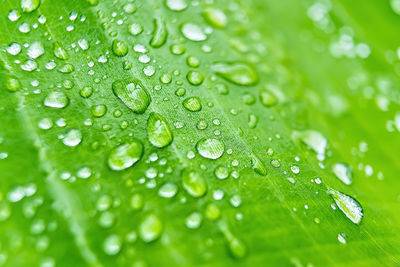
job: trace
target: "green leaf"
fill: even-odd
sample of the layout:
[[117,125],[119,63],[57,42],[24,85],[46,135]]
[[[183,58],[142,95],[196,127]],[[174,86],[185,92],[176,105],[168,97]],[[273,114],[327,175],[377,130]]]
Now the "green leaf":
[[323,266],[327,265],[396,266],[400,264],[400,156],[400,73],[398,52],[400,16],[399,1],[327,1],[317,0],[297,1],[229,0],[207,1],[172,0],[161,1],[97,0],[44,0],[0,1],[0,266],[234,266]]

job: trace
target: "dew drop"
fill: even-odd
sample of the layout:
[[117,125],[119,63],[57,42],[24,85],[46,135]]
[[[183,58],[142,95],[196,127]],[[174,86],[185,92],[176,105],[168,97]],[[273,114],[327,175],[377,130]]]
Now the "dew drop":
[[6,86],[7,90],[11,92],[13,92],[17,91],[21,88],[21,84],[19,80],[17,78],[13,77],[8,77],[7,79]]
[[148,214],[141,223],[139,228],[139,232],[140,236],[144,242],[148,243],[156,240],[161,236],[163,228],[162,222],[157,215],[153,214]]
[[44,54],[45,51],[43,46],[41,42],[33,42],[28,49],[28,51],[27,52],[29,57],[35,59],[39,57]]
[[158,18],[154,19],[154,29],[151,41],[150,40],[150,45],[155,48],[161,47],[166,41],[167,39],[168,33],[167,28],[165,22],[162,18]]
[[128,52],[128,46],[123,42],[117,39],[115,39],[112,44],[112,50],[114,54],[115,55],[119,57],[124,57]]
[[166,183],[160,187],[159,192],[158,190],[158,195],[161,197],[166,198],[170,198],[174,197],[177,193],[178,189],[178,187],[176,184],[169,182]]
[[227,168],[223,166],[218,166],[214,171],[215,176],[219,179],[224,179],[228,178],[229,174],[229,172],[228,168]]
[[160,115],[157,113],[152,112],[149,116],[147,123],[147,132],[150,143],[156,147],[161,148],[162,148],[168,145],[172,142],[173,138],[172,132],[170,127],[166,120]]
[[224,28],[227,24],[227,18],[223,11],[211,7],[207,7],[204,12],[203,14],[207,22],[213,26],[217,28]]
[[193,213],[189,215],[186,219],[186,226],[190,229],[195,229],[199,228],[202,222],[202,216],[201,214],[197,212],[193,212]]
[[363,210],[361,204],[356,200],[350,196],[340,192],[331,188],[328,188],[328,194],[330,194],[341,211],[345,214],[347,218],[351,220],[353,223],[358,224],[360,223],[363,217]]
[[81,143],[82,139],[82,134],[80,130],[76,129],[73,129],[69,131],[62,140],[63,144],[70,147],[74,147]]
[[138,35],[143,32],[143,28],[142,25],[141,25],[137,23],[132,23],[129,27],[129,33],[133,35],[134,36]]
[[200,100],[198,97],[188,97],[190,98],[186,98],[183,102],[183,106],[188,110],[194,112],[200,111],[202,107]]
[[187,8],[187,4],[185,0],[165,0],[166,7],[173,11],[181,11]]
[[140,114],[145,112],[151,101],[151,98],[148,92],[145,88],[139,81],[135,80],[118,80],[113,83],[112,86],[113,93],[129,108],[135,112]]
[[190,84],[197,86],[201,84],[203,82],[204,78],[204,77],[200,72],[196,71],[189,71],[187,75],[187,78]]
[[50,93],[49,93],[45,99],[44,101],[44,105],[48,107],[57,108],[59,109],[64,108],[69,104],[69,98],[62,92],[58,91],[54,91]]
[[205,180],[201,174],[197,172],[194,171],[184,170],[181,175],[182,179],[182,185],[188,194],[195,198],[197,198],[201,197],[206,193],[207,189],[207,185]]
[[293,132],[292,137],[295,139],[299,139],[305,144],[313,150],[319,155],[324,155],[327,145],[327,140],[320,132],[313,130],[304,130],[306,131],[299,132],[297,131]]
[[207,39],[207,35],[206,35],[201,27],[195,24],[191,23],[186,23],[181,27],[181,31],[184,36],[188,39],[194,41],[203,41]]
[[265,176],[267,173],[266,169],[264,165],[260,159],[254,154],[252,154],[251,157],[252,167],[254,171],[260,175]]
[[121,242],[120,238],[116,235],[111,235],[105,239],[103,246],[104,252],[108,255],[115,255],[119,253],[121,248]]
[[40,4],[40,0],[21,0],[21,7],[22,11],[26,13],[30,13],[34,11],[38,8]]
[[202,157],[210,159],[217,159],[221,157],[224,151],[224,146],[223,142],[217,139],[213,138],[204,138],[200,140],[199,140],[196,146],[198,152]]
[[138,161],[140,160],[143,154],[143,147],[142,143],[138,140],[134,140],[129,143],[123,144],[117,147],[112,150],[108,157],[108,165],[112,170],[119,171],[126,169],[134,165]]
[[260,101],[262,105],[266,107],[270,107],[274,106],[277,102],[277,98],[276,97],[272,92],[265,90],[261,90],[260,93]]
[[247,86],[256,84],[258,81],[258,74],[256,70],[253,66],[248,63],[240,62],[215,62],[211,67],[212,71],[213,71],[220,76],[229,81],[238,85]]
[[54,51],[54,55],[58,58],[64,60],[68,59],[68,57],[69,57],[67,52],[66,51],[59,43],[55,43]]
[[337,163],[332,166],[332,170],[333,172],[336,176],[339,179],[344,183],[348,185],[349,185],[352,183],[353,177],[352,167],[344,163]]

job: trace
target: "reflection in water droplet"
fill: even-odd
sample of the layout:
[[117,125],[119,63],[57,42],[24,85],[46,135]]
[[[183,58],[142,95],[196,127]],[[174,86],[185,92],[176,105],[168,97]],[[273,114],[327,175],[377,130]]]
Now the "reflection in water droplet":
[[331,188],[328,188],[328,194],[330,194],[333,198],[334,199],[336,204],[339,208],[353,223],[358,224],[360,223],[363,217],[363,210],[360,203],[352,197]]

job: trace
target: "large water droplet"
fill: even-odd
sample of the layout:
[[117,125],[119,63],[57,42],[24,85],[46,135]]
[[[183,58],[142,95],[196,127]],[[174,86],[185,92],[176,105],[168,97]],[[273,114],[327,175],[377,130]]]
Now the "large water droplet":
[[248,63],[240,62],[215,62],[211,67],[212,70],[220,76],[233,83],[240,85],[247,86],[256,84],[258,81],[258,74],[256,70],[253,66]]
[[363,217],[363,210],[361,204],[356,200],[350,196],[340,192],[331,188],[328,188],[328,192],[333,198],[336,204],[339,208],[353,223],[358,224],[360,223]]
[[267,173],[266,169],[264,165],[260,159],[254,154],[252,154],[251,157],[252,167],[255,172],[263,176],[265,176]]
[[221,157],[224,151],[224,146],[223,142],[217,139],[213,138],[204,138],[200,140],[199,140],[196,146],[198,152],[202,157],[210,159],[217,159]]
[[148,136],[150,143],[159,148],[162,148],[168,145],[172,142],[173,138],[173,136],[169,125],[165,119],[160,115],[156,113],[152,112],[149,117],[147,124],[147,130]]
[[332,166],[332,170],[333,172],[336,176],[338,178],[344,183],[348,185],[350,185],[352,182],[353,177],[352,168],[348,165],[344,163],[337,163]]
[[154,19],[154,29],[151,41],[150,40],[150,45],[153,47],[157,48],[162,46],[166,41],[168,34],[167,28],[165,22],[162,18],[158,18]]
[[56,108],[63,108],[67,106],[69,102],[69,98],[62,92],[58,91],[54,91],[47,95],[47,96],[44,101],[44,105],[49,107]]
[[197,172],[194,171],[184,170],[181,175],[182,179],[182,184],[187,193],[193,197],[197,198],[201,197],[206,193],[207,189],[207,185],[205,180],[201,174]]
[[143,147],[142,143],[138,140],[134,140],[129,143],[123,144],[113,149],[108,157],[108,164],[111,169],[117,171],[123,170],[128,168],[132,166],[141,159],[143,152]]
[[38,8],[40,4],[40,0],[21,0],[21,7],[22,11],[28,13],[32,12]]
[[188,39],[194,41],[203,41],[207,39],[207,35],[206,35],[201,27],[195,24],[191,23],[186,23],[181,27],[181,31],[184,36]]
[[43,46],[41,42],[33,42],[29,47],[27,52],[29,57],[35,59],[39,57],[44,54],[45,51]]
[[157,215],[153,214],[150,214],[145,217],[145,219],[141,222],[139,232],[141,238],[146,242],[151,242],[159,238],[161,235],[163,228],[162,222]]
[[118,98],[122,100],[124,104],[135,112],[140,114],[145,112],[151,101],[151,98],[148,92],[145,88],[139,81],[130,79],[128,80],[120,80],[116,81],[112,84],[112,88],[113,92]]

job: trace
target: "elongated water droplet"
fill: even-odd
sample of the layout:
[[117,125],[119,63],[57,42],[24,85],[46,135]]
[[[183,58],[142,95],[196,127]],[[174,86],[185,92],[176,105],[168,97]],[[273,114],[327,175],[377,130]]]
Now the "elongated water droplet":
[[200,140],[199,140],[196,146],[198,152],[202,157],[210,159],[217,159],[221,157],[224,151],[224,145],[220,140],[213,138],[204,138]]
[[260,175],[265,176],[267,173],[266,169],[264,165],[260,159],[254,154],[252,154],[251,157],[252,167],[254,171]]
[[185,0],[165,0],[166,7],[173,11],[180,11],[184,10],[187,6],[187,4]]
[[141,223],[139,229],[139,233],[142,240],[148,243],[154,241],[160,237],[162,233],[163,227],[162,222],[157,215],[153,214],[148,214],[145,218]]
[[181,27],[181,31],[184,36],[188,39],[194,41],[203,41],[207,39],[207,35],[206,35],[201,27],[195,24],[191,23],[186,23]]
[[248,125],[250,128],[254,128],[256,127],[258,122],[258,118],[257,116],[253,114],[249,114],[248,119]]
[[130,80],[120,80],[116,81],[112,84],[112,88],[113,92],[118,98],[122,100],[124,104],[135,112],[140,114],[145,112],[151,101],[151,97],[145,87],[138,81],[129,79]]
[[112,44],[112,50],[115,55],[119,57],[124,57],[128,52],[128,46],[123,42],[119,40],[115,39]]
[[161,47],[166,41],[167,40],[168,32],[165,22],[162,18],[157,18],[155,19],[154,20],[154,29],[151,41],[150,40],[150,45],[155,48]]
[[58,91],[53,91],[46,97],[44,101],[44,105],[49,107],[56,108],[63,108],[67,106],[69,102],[69,98],[62,92]]
[[258,74],[256,70],[253,66],[248,63],[240,62],[215,62],[211,67],[212,71],[213,71],[220,76],[233,83],[240,85],[247,86],[256,84],[258,81]]
[[353,177],[352,168],[348,165],[344,163],[337,163],[333,165],[332,170],[333,172],[336,176],[338,178],[344,183],[348,185],[349,185],[352,183]]
[[151,114],[150,112],[149,118],[147,124],[147,130],[148,136],[150,143],[159,148],[162,148],[168,145],[172,142],[173,138],[173,136],[169,125],[165,119],[160,115],[156,113],[152,112]]
[[220,221],[219,220],[218,225],[221,231],[225,237],[227,241],[229,250],[233,257],[237,258],[241,258],[245,256],[246,254],[246,247],[243,242],[233,235],[229,229],[227,223],[224,221]]
[[223,11],[211,7],[207,7],[204,12],[203,14],[208,23],[217,28],[224,28],[227,24],[227,18]]
[[62,141],[64,145],[71,147],[74,147],[81,143],[82,139],[82,134],[80,130],[76,129],[72,129],[66,134]]
[[358,224],[360,223],[363,217],[363,210],[361,204],[356,200],[350,196],[331,188],[328,188],[328,194],[330,194],[333,198],[336,204],[339,208],[353,223]]
[[201,197],[206,193],[207,189],[207,185],[205,180],[201,174],[197,172],[188,170],[184,170],[181,175],[182,179],[182,185],[186,192],[193,197],[197,198]]
[[193,112],[200,111],[202,107],[200,100],[198,97],[189,97],[183,101],[183,106],[188,110]]
[[143,152],[143,147],[142,143],[138,140],[134,140],[129,143],[123,144],[113,149],[108,157],[108,164],[111,169],[116,171],[120,171],[128,168],[132,166],[142,158]]
[[40,4],[40,0],[21,0],[21,8],[23,12],[30,13],[34,11],[38,8]]

